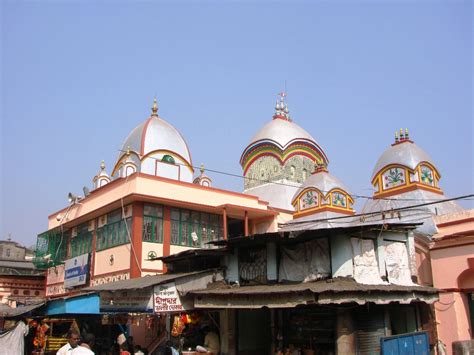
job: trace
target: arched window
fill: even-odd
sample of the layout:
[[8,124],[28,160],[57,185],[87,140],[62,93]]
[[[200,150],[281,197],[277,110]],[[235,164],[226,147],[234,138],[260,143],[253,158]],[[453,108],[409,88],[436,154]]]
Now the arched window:
[[294,179],[296,174],[296,170],[295,166],[291,166],[290,169],[290,178]]
[[131,174],[135,173],[135,169],[134,167],[129,165],[130,166],[126,166],[126,170],[125,175],[126,177],[131,175]]
[[302,179],[304,182],[307,178],[307,170],[305,169],[303,169],[302,174]]

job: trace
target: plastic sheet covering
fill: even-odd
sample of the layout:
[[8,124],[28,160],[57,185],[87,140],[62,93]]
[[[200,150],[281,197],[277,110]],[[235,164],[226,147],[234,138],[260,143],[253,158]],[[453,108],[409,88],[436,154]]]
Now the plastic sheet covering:
[[0,355],[24,355],[24,338],[28,333],[28,327],[23,321],[19,321],[16,326],[12,329],[0,335]]
[[407,249],[405,243],[399,242],[386,242],[385,247],[385,261],[388,277],[389,282],[393,284],[400,285],[410,286],[414,284],[411,279],[411,274],[409,265],[409,261]]
[[356,238],[351,238],[352,249],[353,251],[354,275],[355,281],[362,284],[367,284],[371,285],[384,283],[380,277],[379,270],[374,248],[374,243],[372,240]]
[[307,282],[321,279],[329,277],[331,273],[328,240],[324,238],[325,239],[317,239],[303,243],[289,246],[285,246],[281,248],[280,270],[279,275],[279,281],[300,281]]

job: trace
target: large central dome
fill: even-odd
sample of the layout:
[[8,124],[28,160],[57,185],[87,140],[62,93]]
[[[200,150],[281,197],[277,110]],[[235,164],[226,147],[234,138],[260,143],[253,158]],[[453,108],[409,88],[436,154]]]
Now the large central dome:
[[307,140],[312,143],[317,145],[315,139],[306,131],[291,120],[278,118],[275,118],[263,126],[254,136],[251,140],[249,146],[252,146],[253,144],[262,140],[268,140],[273,142],[283,149],[295,140]]
[[290,119],[288,107],[285,101],[285,94],[283,93],[276,105],[276,110],[272,120],[264,125],[253,137],[243,152],[240,161],[245,178],[245,192],[258,196],[270,202],[273,206],[293,210],[291,203],[291,198],[301,184],[311,173],[315,164],[326,166],[329,160],[323,150],[311,135]]
[[136,171],[148,174],[166,177],[188,182],[192,182],[193,172],[191,155],[185,140],[178,130],[162,118],[158,116],[158,107],[155,98],[151,116],[131,131],[131,132],[125,140],[120,151],[113,173],[113,177],[121,177],[126,176]]

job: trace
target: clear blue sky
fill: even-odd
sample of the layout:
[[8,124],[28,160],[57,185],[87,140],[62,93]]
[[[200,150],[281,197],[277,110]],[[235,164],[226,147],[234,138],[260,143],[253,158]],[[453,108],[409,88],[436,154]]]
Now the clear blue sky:
[[[239,156],[254,133],[272,117],[276,95],[287,81],[288,100],[293,120],[315,137],[330,159],[329,170],[338,177],[356,194],[371,194],[370,178],[374,164],[382,152],[392,143],[395,129],[408,127],[414,141],[431,155],[442,175],[441,185],[446,195],[452,197],[473,192],[472,5],[470,1],[367,1],[243,2],[77,1],[3,1],[1,5],[1,239],[11,233],[13,239],[28,245],[35,243],[37,233],[47,230],[47,216],[66,206],[68,192],[81,193],[84,185],[90,186],[103,158],[110,172],[122,143],[129,131],[149,116],[153,95],[158,95],[160,115],[180,130],[189,144],[195,166],[204,162],[208,168],[241,175]],[[243,180],[209,173],[214,180],[214,186],[241,191]]]

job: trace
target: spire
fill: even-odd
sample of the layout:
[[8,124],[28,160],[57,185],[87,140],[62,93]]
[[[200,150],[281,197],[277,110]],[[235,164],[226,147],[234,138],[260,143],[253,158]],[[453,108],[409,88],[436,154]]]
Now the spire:
[[289,113],[288,105],[285,99],[285,97],[288,95],[284,92],[282,92],[278,94],[279,98],[276,103],[275,109],[275,113],[273,117],[274,119],[278,118],[287,120],[291,121]]
[[151,116],[156,117],[158,117],[158,106],[156,96],[153,101],[152,112]]
[[407,142],[407,141],[413,143],[410,139],[409,137],[409,133],[408,128],[402,129],[404,128],[400,128],[400,130],[395,132],[395,142],[391,145],[395,145],[400,143]]

